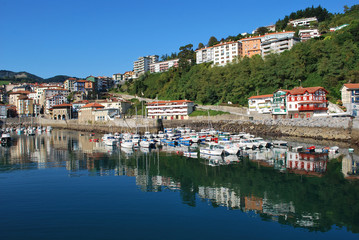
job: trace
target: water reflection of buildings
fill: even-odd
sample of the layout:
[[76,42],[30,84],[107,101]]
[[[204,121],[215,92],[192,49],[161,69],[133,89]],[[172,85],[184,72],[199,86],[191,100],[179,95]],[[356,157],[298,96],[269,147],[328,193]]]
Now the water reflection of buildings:
[[198,188],[198,193],[199,197],[203,199],[207,199],[215,202],[219,205],[221,206],[225,206],[231,208],[240,208],[241,206],[241,200],[240,196],[230,189],[229,188],[221,187],[205,187],[201,186],[199,187]]
[[229,188],[223,187],[208,187],[200,186],[198,189],[198,195],[201,199],[209,201],[212,205],[214,203],[217,205],[226,207],[232,209],[238,209],[244,212],[253,212],[257,214],[263,214],[268,217],[273,221],[279,221],[281,217],[284,221],[285,220],[291,219],[294,225],[300,227],[315,227],[318,223],[320,219],[320,213],[308,213],[302,214],[296,213],[295,208],[293,202],[284,202],[279,200],[275,201],[269,198],[265,192],[263,198],[252,195],[242,196],[237,192]]
[[259,164],[266,166],[272,166],[276,169],[282,171],[288,170],[295,173],[300,174],[310,174],[319,176],[326,172],[327,167],[327,163],[329,159],[328,153],[302,152],[292,152],[285,149],[275,148],[271,149],[252,151],[247,151],[248,158],[253,161],[258,161]]
[[351,153],[350,153],[343,157],[342,162],[342,172],[345,178],[358,178],[359,170],[359,156],[355,154]]

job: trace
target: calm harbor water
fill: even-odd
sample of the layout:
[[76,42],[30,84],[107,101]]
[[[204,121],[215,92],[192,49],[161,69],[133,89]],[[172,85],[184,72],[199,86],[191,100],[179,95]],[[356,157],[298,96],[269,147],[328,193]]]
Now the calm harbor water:
[[[279,149],[246,152],[244,156],[221,159],[188,158],[177,154],[182,149],[166,147],[151,151],[139,150],[135,151],[106,147],[101,143],[89,142],[88,133],[55,130],[50,134],[44,134],[33,136],[13,136],[13,146],[0,148],[0,239],[190,239],[221,239],[225,238],[246,239],[280,239],[284,238],[299,239],[359,239],[359,182],[357,172],[359,156],[347,153],[338,155],[318,154],[302,154]],[[310,170],[304,171],[303,167]]]

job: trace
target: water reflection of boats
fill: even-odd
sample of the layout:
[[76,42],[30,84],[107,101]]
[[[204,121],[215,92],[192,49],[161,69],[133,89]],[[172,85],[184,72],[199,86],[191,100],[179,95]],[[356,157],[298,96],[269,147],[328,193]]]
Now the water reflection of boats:
[[239,157],[236,155],[227,155],[229,156],[225,156],[224,159],[227,163],[231,163],[238,162],[240,161]]
[[222,156],[214,155],[202,155],[200,156],[202,159],[209,160],[204,163],[210,166],[217,166],[221,165],[222,161],[223,163],[223,158]]
[[133,155],[134,152],[132,148],[121,148],[121,152],[125,153],[128,157],[129,156]]
[[187,157],[194,158],[198,158],[198,152],[194,152],[187,151],[183,152],[183,155]]
[[2,146],[7,146],[11,145],[11,138],[9,133],[3,133],[0,140]]

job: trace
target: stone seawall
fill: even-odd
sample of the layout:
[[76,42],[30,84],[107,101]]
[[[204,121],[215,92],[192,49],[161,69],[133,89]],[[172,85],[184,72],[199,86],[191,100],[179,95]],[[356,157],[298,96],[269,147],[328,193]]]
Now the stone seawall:
[[[172,127],[185,126],[197,130],[209,128],[213,128],[218,130],[236,133],[241,132],[247,132],[259,136],[271,136],[275,137],[286,136],[316,139],[321,140],[329,140],[346,142],[359,145],[359,120],[353,120],[349,118],[333,118],[329,117],[306,119],[274,120],[270,119],[260,120],[243,120],[240,116],[232,115],[225,115],[208,118],[209,117],[198,117],[187,120],[163,120],[163,127]],[[157,132],[160,126],[157,125],[157,121],[152,119],[119,119],[101,124],[78,124],[78,120],[54,120],[42,118],[22,118],[20,119],[6,119],[6,126],[16,126],[20,123],[25,126],[32,125],[51,126],[55,128],[77,130],[82,131],[106,133],[111,132],[136,132],[143,133],[146,131]]]
[[[217,130],[236,133],[245,132],[259,136],[270,136],[275,137],[286,136],[317,139],[320,140],[328,140],[348,142],[359,145],[359,129],[351,128],[349,123],[340,119],[335,127],[328,127],[323,123],[322,126],[316,126],[312,121],[310,125],[309,120],[305,120],[309,124],[296,124],[298,125],[290,124],[287,125],[282,122],[277,122],[274,124],[273,122],[251,121],[246,121],[236,120],[228,121],[224,120],[211,122],[207,121],[190,120],[182,121],[164,121],[164,127],[168,127],[172,128],[180,126],[185,126],[197,130],[205,129],[212,127]],[[324,122],[322,120],[318,120],[318,122]]]

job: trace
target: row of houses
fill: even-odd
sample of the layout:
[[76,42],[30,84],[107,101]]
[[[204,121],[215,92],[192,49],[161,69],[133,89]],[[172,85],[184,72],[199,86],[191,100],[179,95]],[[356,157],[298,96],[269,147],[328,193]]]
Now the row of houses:
[[328,91],[322,87],[311,87],[305,88],[301,87],[297,87],[290,90],[286,90],[280,89],[269,95],[265,95],[253,96],[248,99],[249,111],[250,112],[267,113],[271,113],[274,119],[299,118],[309,118],[316,114],[323,114],[327,113],[328,109],[328,102],[327,97]]
[[[290,90],[286,90],[280,89],[272,94],[253,96],[248,99],[249,112],[266,113],[271,113],[274,119],[283,118],[309,118],[316,114],[323,114],[328,113],[328,104],[327,97],[328,91],[322,87],[311,87],[305,88],[301,87],[297,87]],[[342,85],[341,91],[341,101],[346,113],[354,117],[358,116],[359,110],[359,83],[350,83]]]
[[294,36],[295,32],[293,31],[270,33],[260,36],[245,38],[241,39],[237,41],[226,42],[222,42],[216,45],[196,50],[196,63],[199,64],[207,62],[213,62],[214,65],[223,66],[229,63],[234,61],[240,57],[251,57],[255,55],[260,55],[265,56],[271,53],[280,53],[284,51],[292,48],[294,44],[300,42],[300,39]]
[[70,103],[65,103],[53,106],[49,111],[49,118],[56,120],[78,119],[79,123],[85,123],[92,122],[90,123],[99,122],[106,122],[114,119],[123,117],[131,106],[131,103],[127,101],[120,98],[109,98],[109,99],[90,102],[86,100]]

